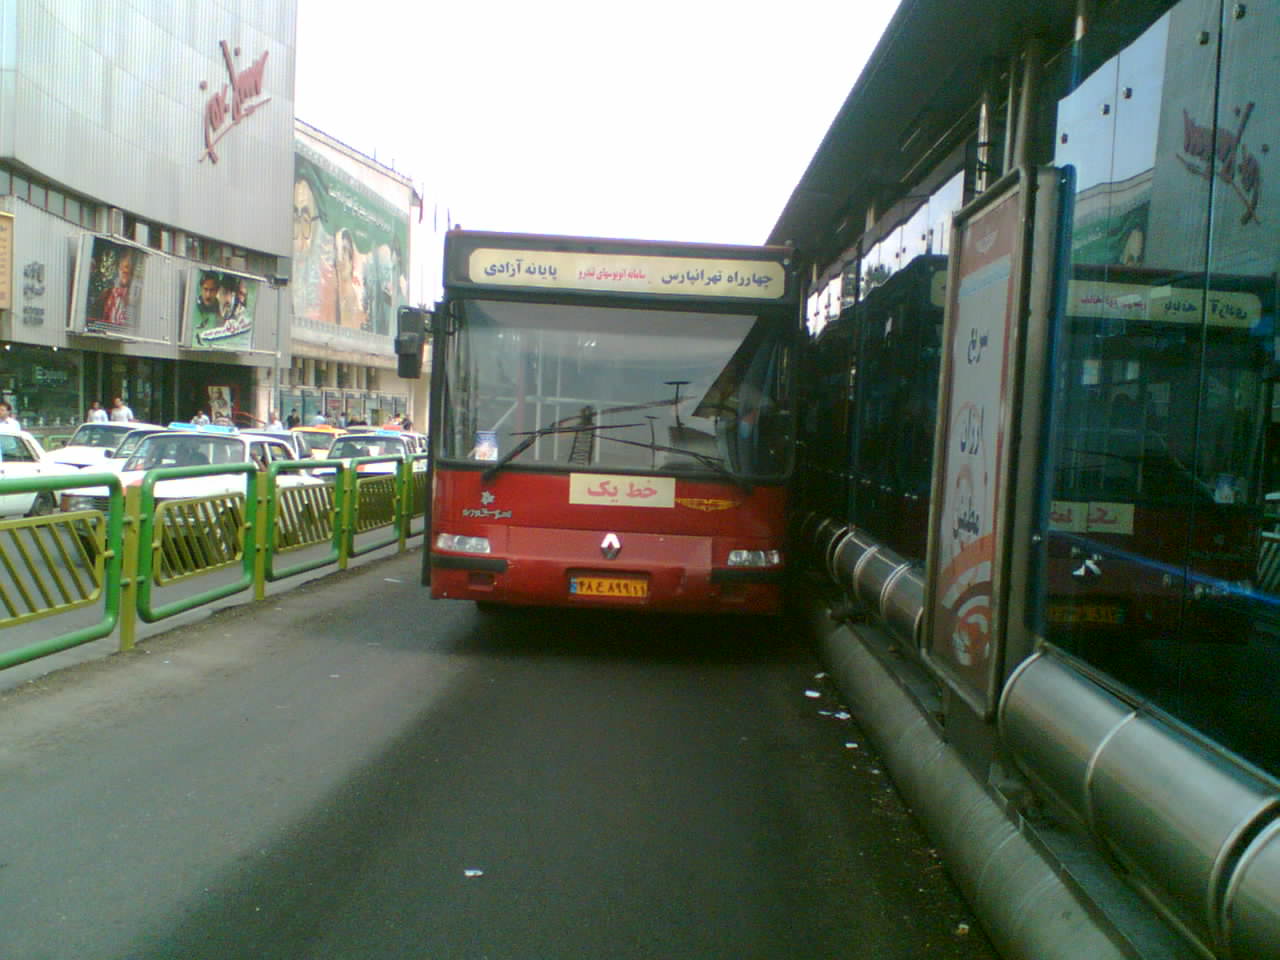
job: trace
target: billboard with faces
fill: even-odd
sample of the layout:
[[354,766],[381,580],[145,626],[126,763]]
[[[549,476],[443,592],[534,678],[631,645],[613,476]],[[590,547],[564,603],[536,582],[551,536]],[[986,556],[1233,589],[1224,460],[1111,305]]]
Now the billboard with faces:
[[295,143],[294,218],[294,255],[291,285],[295,324],[339,333],[394,336],[396,310],[408,300],[407,257],[409,234],[408,210],[397,210],[393,204],[304,144]]
[[87,260],[87,271],[77,279],[82,293],[75,298],[77,307],[83,309],[83,326],[73,322],[73,328],[93,333],[122,336],[136,336],[140,332],[148,257],[142,248],[98,236],[84,236],[80,259],[82,264]]
[[197,269],[192,272],[188,282],[187,343],[191,347],[234,351],[252,349],[255,312],[258,304],[260,279],[219,269]]

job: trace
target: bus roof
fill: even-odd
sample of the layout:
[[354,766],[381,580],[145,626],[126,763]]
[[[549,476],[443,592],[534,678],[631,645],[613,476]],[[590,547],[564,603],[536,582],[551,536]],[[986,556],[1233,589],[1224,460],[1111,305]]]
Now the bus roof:
[[444,285],[453,292],[492,292],[502,295],[617,297],[655,301],[791,304],[797,302],[797,283],[792,269],[793,253],[790,247],[718,245],[452,230],[446,236]]

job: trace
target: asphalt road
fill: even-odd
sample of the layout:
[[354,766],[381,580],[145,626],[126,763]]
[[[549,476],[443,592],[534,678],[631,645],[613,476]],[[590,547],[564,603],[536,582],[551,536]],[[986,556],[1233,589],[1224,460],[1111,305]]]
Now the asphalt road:
[[417,582],[417,552],[333,576],[146,641],[137,651],[70,668],[0,695],[0,958],[32,958],[875,958],[991,958],[991,949],[813,659],[807,643],[783,621],[626,618],[538,611],[488,616],[465,604],[429,601]]

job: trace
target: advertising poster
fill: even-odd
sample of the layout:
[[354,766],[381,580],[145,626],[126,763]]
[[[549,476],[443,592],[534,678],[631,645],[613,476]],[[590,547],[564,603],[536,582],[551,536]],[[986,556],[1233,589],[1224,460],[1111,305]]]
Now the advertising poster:
[[85,297],[85,329],[90,332],[125,335],[137,334],[141,315],[147,256],[137,248],[108,240],[102,237],[94,237],[91,244],[89,272]]
[[408,300],[407,262],[409,223],[407,210],[397,210],[394,206],[299,142],[295,144],[294,216],[294,270],[291,282],[295,320],[304,325],[393,336],[397,309]]
[[929,589],[930,639],[929,659],[976,708],[989,709],[1000,627],[997,596],[1002,530],[997,511],[1002,503],[1002,482],[1008,471],[1009,390],[1011,352],[1015,342],[1018,241],[1021,218],[1021,192],[1017,184],[959,225],[948,295],[939,449],[941,464],[935,484]]
[[231,387],[223,385],[224,386],[211,386],[207,387],[209,400],[209,415],[215,424],[223,422],[230,423],[232,414]]
[[215,270],[199,270],[194,272],[194,291],[188,316],[191,346],[230,350],[247,350],[252,348],[254,316],[258,298],[259,281],[238,274]]

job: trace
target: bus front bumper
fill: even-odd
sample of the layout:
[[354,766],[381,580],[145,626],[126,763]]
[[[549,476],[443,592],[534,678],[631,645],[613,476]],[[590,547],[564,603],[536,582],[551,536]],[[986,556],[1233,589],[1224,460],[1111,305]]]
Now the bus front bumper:
[[660,612],[776,614],[780,609],[783,572],[782,565],[763,567],[731,566],[713,559],[718,552],[714,538],[631,533],[621,535],[622,548],[611,558],[605,556],[599,533],[588,531],[540,530],[524,529],[508,540],[505,551],[488,554],[467,554],[431,551],[432,596],[498,604],[625,609]]

